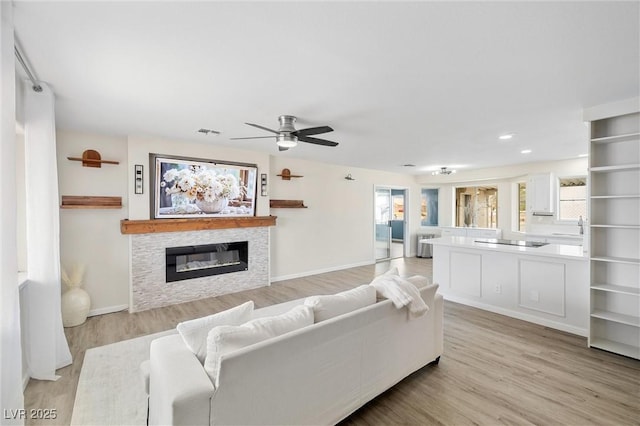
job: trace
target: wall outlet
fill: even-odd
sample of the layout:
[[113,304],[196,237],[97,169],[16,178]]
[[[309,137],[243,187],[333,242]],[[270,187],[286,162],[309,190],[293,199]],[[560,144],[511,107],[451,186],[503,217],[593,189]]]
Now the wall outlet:
[[501,284],[495,284],[494,291],[496,293],[500,294],[502,290],[501,288]]

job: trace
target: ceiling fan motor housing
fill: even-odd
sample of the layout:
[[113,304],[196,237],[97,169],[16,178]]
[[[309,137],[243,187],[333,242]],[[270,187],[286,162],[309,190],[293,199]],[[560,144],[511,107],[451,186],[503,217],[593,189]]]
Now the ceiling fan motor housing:
[[281,115],[278,119],[280,123],[280,127],[279,131],[282,132],[292,132],[296,131],[294,124],[296,120],[296,117],[288,115]]

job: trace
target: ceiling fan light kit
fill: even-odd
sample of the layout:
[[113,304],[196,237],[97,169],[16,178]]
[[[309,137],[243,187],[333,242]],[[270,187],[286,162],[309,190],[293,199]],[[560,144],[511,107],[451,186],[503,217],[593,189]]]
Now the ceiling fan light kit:
[[286,135],[278,135],[276,138],[276,143],[279,147],[286,148],[291,148],[297,146],[298,142],[298,138],[294,136]]

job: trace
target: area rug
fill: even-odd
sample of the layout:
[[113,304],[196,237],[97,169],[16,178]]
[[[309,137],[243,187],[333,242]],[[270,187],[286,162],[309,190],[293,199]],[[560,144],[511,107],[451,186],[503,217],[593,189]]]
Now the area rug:
[[161,336],[176,333],[175,329],[90,349],[86,351],[78,383],[71,421],[71,425],[81,426],[94,425],[146,425],[147,401],[142,378],[139,369],[140,363],[149,358],[149,349],[151,341]]

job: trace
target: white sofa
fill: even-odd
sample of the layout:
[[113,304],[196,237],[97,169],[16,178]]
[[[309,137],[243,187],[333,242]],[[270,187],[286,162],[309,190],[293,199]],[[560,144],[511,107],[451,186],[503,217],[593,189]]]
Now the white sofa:
[[[407,308],[396,309],[391,300],[383,300],[371,305],[238,350],[221,358],[217,385],[213,383],[203,366],[185,344],[180,335],[172,335],[153,340],[150,351],[149,424],[230,425],[271,424],[275,425],[314,424],[335,424],[404,378],[427,364],[437,362],[443,350],[443,298],[436,292],[438,284],[428,284],[427,278],[420,278],[420,294],[430,309],[425,315],[415,318],[409,315]],[[253,310],[253,318],[282,314],[293,307],[305,303],[303,299]]]

